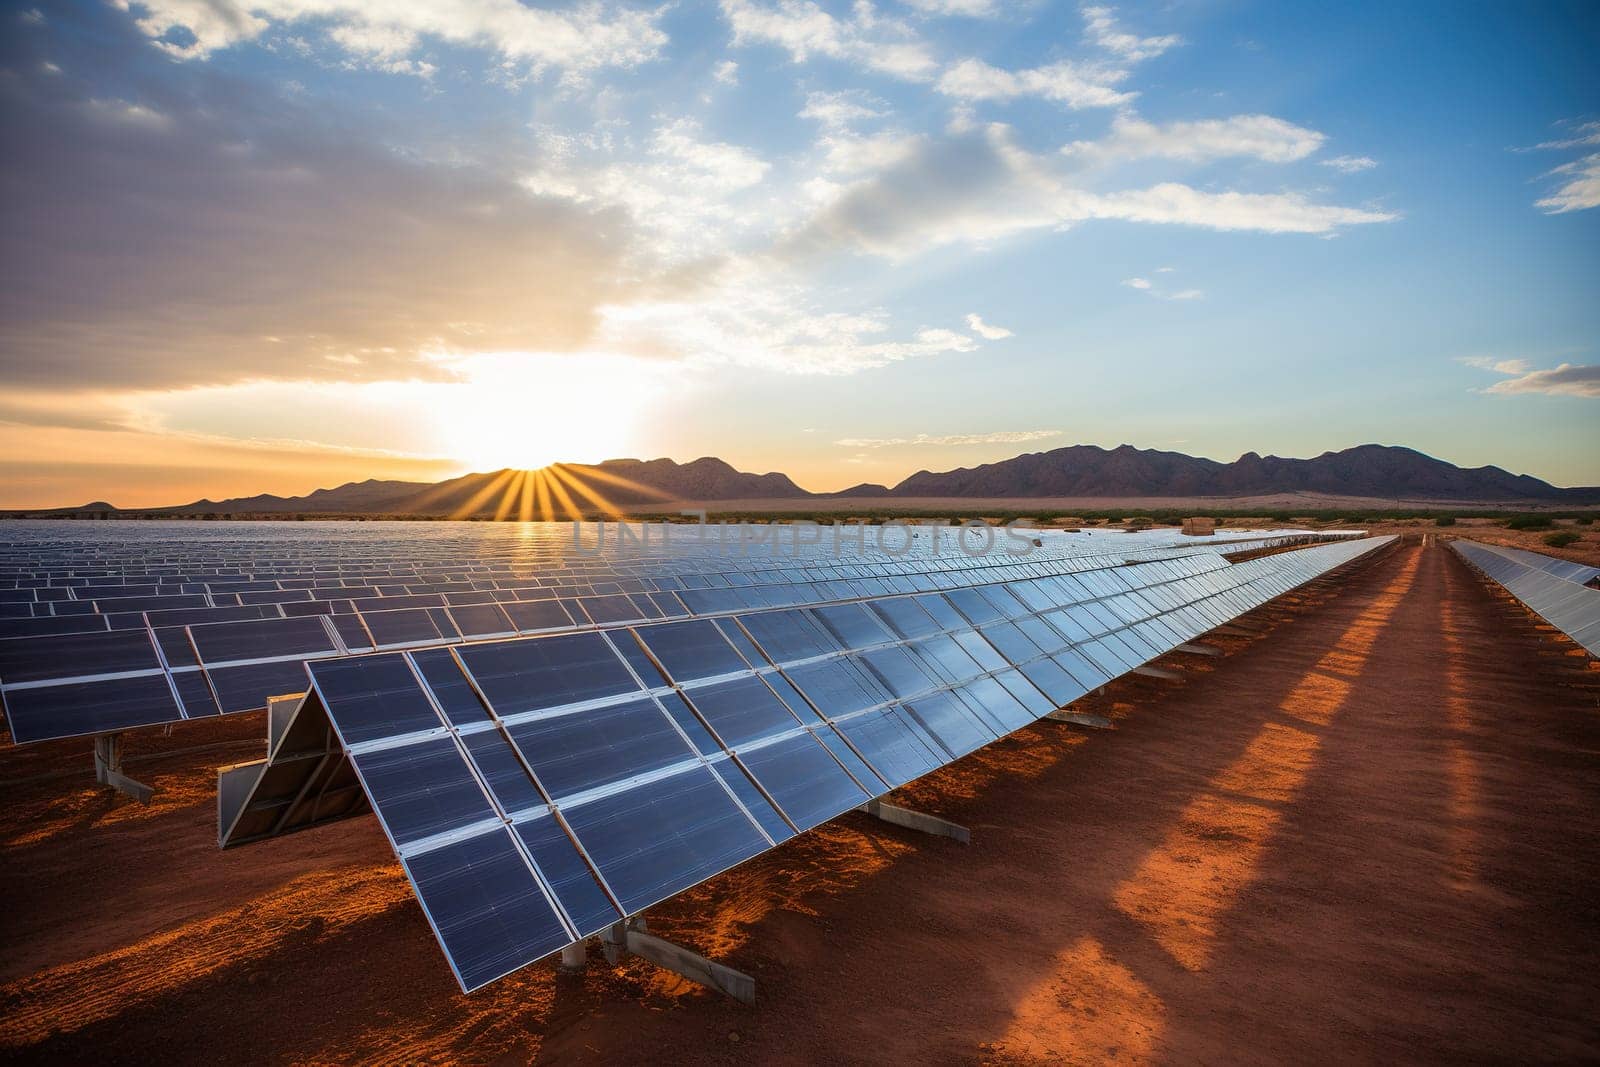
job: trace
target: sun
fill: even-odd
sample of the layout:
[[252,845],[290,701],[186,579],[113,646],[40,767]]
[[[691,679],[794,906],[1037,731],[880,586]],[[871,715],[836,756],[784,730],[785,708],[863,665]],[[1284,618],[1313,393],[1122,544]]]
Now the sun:
[[605,355],[500,354],[470,358],[459,365],[463,381],[438,387],[427,408],[438,449],[471,471],[536,470],[560,463],[592,463],[625,455],[634,445],[639,422],[653,401],[659,399],[662,384],[655,370],[635,359]]

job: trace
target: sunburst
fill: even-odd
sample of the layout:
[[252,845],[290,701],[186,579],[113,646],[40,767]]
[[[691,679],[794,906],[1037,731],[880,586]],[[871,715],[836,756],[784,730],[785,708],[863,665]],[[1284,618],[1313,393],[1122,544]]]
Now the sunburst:
[[595,515],[614,520],[622,520],[628,517],[623,507],[608,497],[596,483],[627,491],[635,496],[666,503],[673,499],[671,495],[658,489],[595,467],[554,464],[541,468],[524,470],[508,469],[497,473],[450,515],[452,519],[464,519],[492,512],[495,521],[579,521]]

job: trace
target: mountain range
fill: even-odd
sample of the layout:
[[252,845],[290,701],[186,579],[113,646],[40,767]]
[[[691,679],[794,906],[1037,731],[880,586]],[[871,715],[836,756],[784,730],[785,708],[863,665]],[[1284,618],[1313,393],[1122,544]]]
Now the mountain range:
[[[592,465],[560,464],[561,477],[546,477],[554,503],[563,491],[580,507],[593,501],[580,485],[622,509],[665,510],[680,502],[974,499],[1087,498],[1240,498],[1289,495],[1413,502],[1571,506],[1600,504],[1600,487],[1560,488],[1528,475],[1514,475],[1497,467],[1462,468],[1404,447],[1364,445],[1301,460],[1248,453],[1229,463],[1125,445],[1112,449],[1078,445],[945,472],[919,471],[892,487],[867,483],[834,493],[810,493],[781,473],[756,474],[739,471],[723,460],[707,457],[681,464],[669,459],[615,459]],[[160,508],[122,510],[104,502],[28,514],[270,514],[450,516],[496,514],[505,499],[521,497],[524,473],[507,470],[467,475],[437,483],[367,480],[290,498],[268,494]]]

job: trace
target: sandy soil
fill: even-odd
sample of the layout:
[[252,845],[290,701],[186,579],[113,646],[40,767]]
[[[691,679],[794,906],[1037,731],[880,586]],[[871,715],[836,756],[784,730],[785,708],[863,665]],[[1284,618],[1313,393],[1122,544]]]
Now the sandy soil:
[[376,824],[369,817],[219,854],[210,767],[253,755],[259,717],[138,738],[130,770],[164,789],[150,809],[115,802],[85,785],[86,741],[0,751],[0,794],[10,815],[0,833],[0,1060],[62,1063],[108,1054],[126,1061],[412,1061],[1101,1062],[1571,1060],[1600,1058],[1600,825],[1600,672],[1567,642],[1482,585],[1449,551],[1412,543],[1340,582],[1320,585],[1246,619],[1261,636],[1217,638],[1226,658],[1167,657],[1180,682],[1131,677],[1086,704],[1117,719],[1116,731],[1088,733],[1045,723],[967,759],[896,798],[971,826],[972,846],[924,837],[852,813],[651,913],[652,927],[755,975],[760,1005],[750,1009],[694,989],[640,962],[567,978],[540,964],[468,998],[460,995]]

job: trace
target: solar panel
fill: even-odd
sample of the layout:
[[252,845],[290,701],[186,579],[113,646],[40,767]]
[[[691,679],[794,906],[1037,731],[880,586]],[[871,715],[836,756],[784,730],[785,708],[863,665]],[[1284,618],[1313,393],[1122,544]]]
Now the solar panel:
[[[1102,576],[1128,559],[1155,554],[1146,566],[1168,579],[1227,567],[1217,553],[1242,546],[1284,542],[1305,535],[1279,532],[1180,541],[1175,533],[1097,535],[1045,533],[1035,558],[961,553],[953,530],[919,530],[908,555],[889,554],[864,541],[840,554],[824,541],[797,559],[778,555],[767,540],[732,532],[700,538],[653,527],[642,551],[599,550],[568,524],[226,524],[118,524],[112,537],[101,525],[16,522],[0,555],[0,698],[24,707],[30,721],[16,741],[107,732],[152,723],[156,702],[106,698],[97,709],[83,704],[113,688],[79,686],[134,671],[165,670],[175,696],[165,720],[258,710],[276,694],[304,691],[306,662],[384,650],[471,646],[507,636],[634,626],[648,621],[720,616],[719,631],[738,657],[787,661],[928,630],[927,613],[945,630],[964,615],[940,595],[894,607],[900,622],[851,601],[939,589],[957,596],[970,612],[1012,618],[1029,608],[1019,597],[1028,582],[1082,580],[1082,597],[1123,590]],[[641,677],[658,673],[664,658],[693,654],[668,649],[675,631],[661,630],[659,654],[623,644],[616,651]],[[738,614],[775,607],[803,607],[810,613],[760,624],[763,633],[748,632],[729,621]],[[11,696],[37,684],[75,687],[57,698]],[[159,661],[147,666],[139,634],[154,633]],[[68,639],[96,634],[86,645]]]
[[1499,584],[1532,611],[1563,632],[1592,655],[1600,656],[1600,590],[1582,584],[1600,575],[1600,571],[1533,553],[1461,540],[1450,541],[1451,547],[1471,565]]

